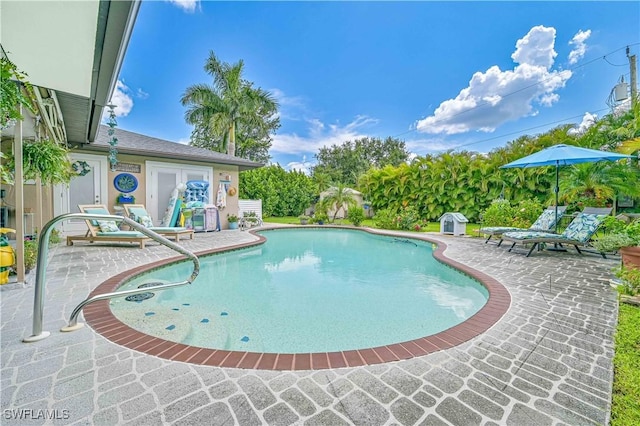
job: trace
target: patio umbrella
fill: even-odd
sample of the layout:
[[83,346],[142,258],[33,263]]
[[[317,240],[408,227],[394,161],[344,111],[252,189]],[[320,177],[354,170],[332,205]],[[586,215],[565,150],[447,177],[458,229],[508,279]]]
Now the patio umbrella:
[[558,217],[559,170],[560,166],[591,162],[608,161],[614,161],[625,158],[633,158],[632,156],[615,153],[584,148],[570,145],[558,144],[547,148],[502,166],[499,168],[525,168],[545,166],[555,166],[556,170],[555,201],[555,228],[557,231]]

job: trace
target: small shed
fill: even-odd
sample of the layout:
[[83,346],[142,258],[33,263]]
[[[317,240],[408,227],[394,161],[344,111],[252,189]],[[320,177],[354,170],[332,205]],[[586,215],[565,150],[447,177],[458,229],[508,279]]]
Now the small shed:
[[458,212],[447,212],[440,217],[440,232],[443,234],[451,234],[455,236],[466,235],[466,225],[469,221],[464,215]]

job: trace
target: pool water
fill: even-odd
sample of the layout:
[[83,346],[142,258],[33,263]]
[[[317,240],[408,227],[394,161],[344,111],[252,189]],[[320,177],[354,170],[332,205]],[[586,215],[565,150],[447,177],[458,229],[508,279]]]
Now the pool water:
[[[319,228],[262,231],[267,240],[263,245],[201,258],[201,273],[192,285],[158,292],[145,300],[127,301],[122,298],[111,300],[113,314],[134,329],[168,340],[200,347],[238,351],[285,353],[329,352],[368,348],[402,342],[435,334],[462,322],[480,310],[488,300],[488,290],[477,281],[435,260],[432,255],[432,244],[417,240],[376,235],[361,231]],[[190,273],[191,263],[182,263],[153,271],[135,278],[120,288],[135,288],[146,283],[184,280]]]

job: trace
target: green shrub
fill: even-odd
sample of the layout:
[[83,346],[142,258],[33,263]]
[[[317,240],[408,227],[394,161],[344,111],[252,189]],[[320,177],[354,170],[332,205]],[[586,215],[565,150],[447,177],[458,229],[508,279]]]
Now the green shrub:
[[621,279],[622,283],[617,289],[619,293],[631,296],[634,296],[640,294],[640,269],[625,267],[620,267],[615,273],[616,276]]
[[360,226],[363,221],[364,221],[365,217],[364,209],[362,207],[358,206],[354,206],[348,209],[347,219],[355,226]]
[[395,229],[395,219],[398,215],[390,209],[381,209],[376,211],[373,218],[375,226],[382,229]]
[[487,227],[496,226],[512,226],[513,221],[516,216],[516,209],[512,207],[509,201],[504,199],[492,200],[491,206],[483,212],[483,226]]
[[522,228],[529,228],[537,219],[540,215],[543,210],[543,207],[540,202],[536,199],[530,200],[523,200],[519,202],[517,207],[515,207],[515,215],[511,224],[511,226]]

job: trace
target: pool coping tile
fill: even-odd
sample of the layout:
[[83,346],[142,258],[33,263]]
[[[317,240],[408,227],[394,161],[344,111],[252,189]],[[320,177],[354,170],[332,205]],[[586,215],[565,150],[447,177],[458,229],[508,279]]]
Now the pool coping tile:
[[[317,370],[378,364],[421,356],[459,345],[475,338],[488,330],[502,318],[511,305],[511,296],[507,289],[495,279],[470,267],[450,259],[444,255],[447,245],[443,242],[431,239],[426,236],[409,237],[436,245],[433,255],[435,259],[479,281],[488,291],[489,297],[485,305],[466,321],[441,332],[409,341],[372,348],[364,348],[337,352],[284,354],[231,351],[202,348],[169,341],[142,333],[123,323],[112,314],[107,300],[92,303],[83,309],[85,320],[96,332],[112,342],[134,350],[165,359],[203,365],[266,370]],[[173,263],[181,263],[189,260],[179,256],[132,268],[108,279],[94,289],[90,296],[113,292],[125,282],[137,275]],[[255,241],[197,252],[198,256],[235,250],[262,244],[267,240],[262,235],[249,231],[259,238]],[[361,231],[379,235],[395,235],[391,232],[361,229]],[[277,228],[265,228],[261,231],[269,231]]]

